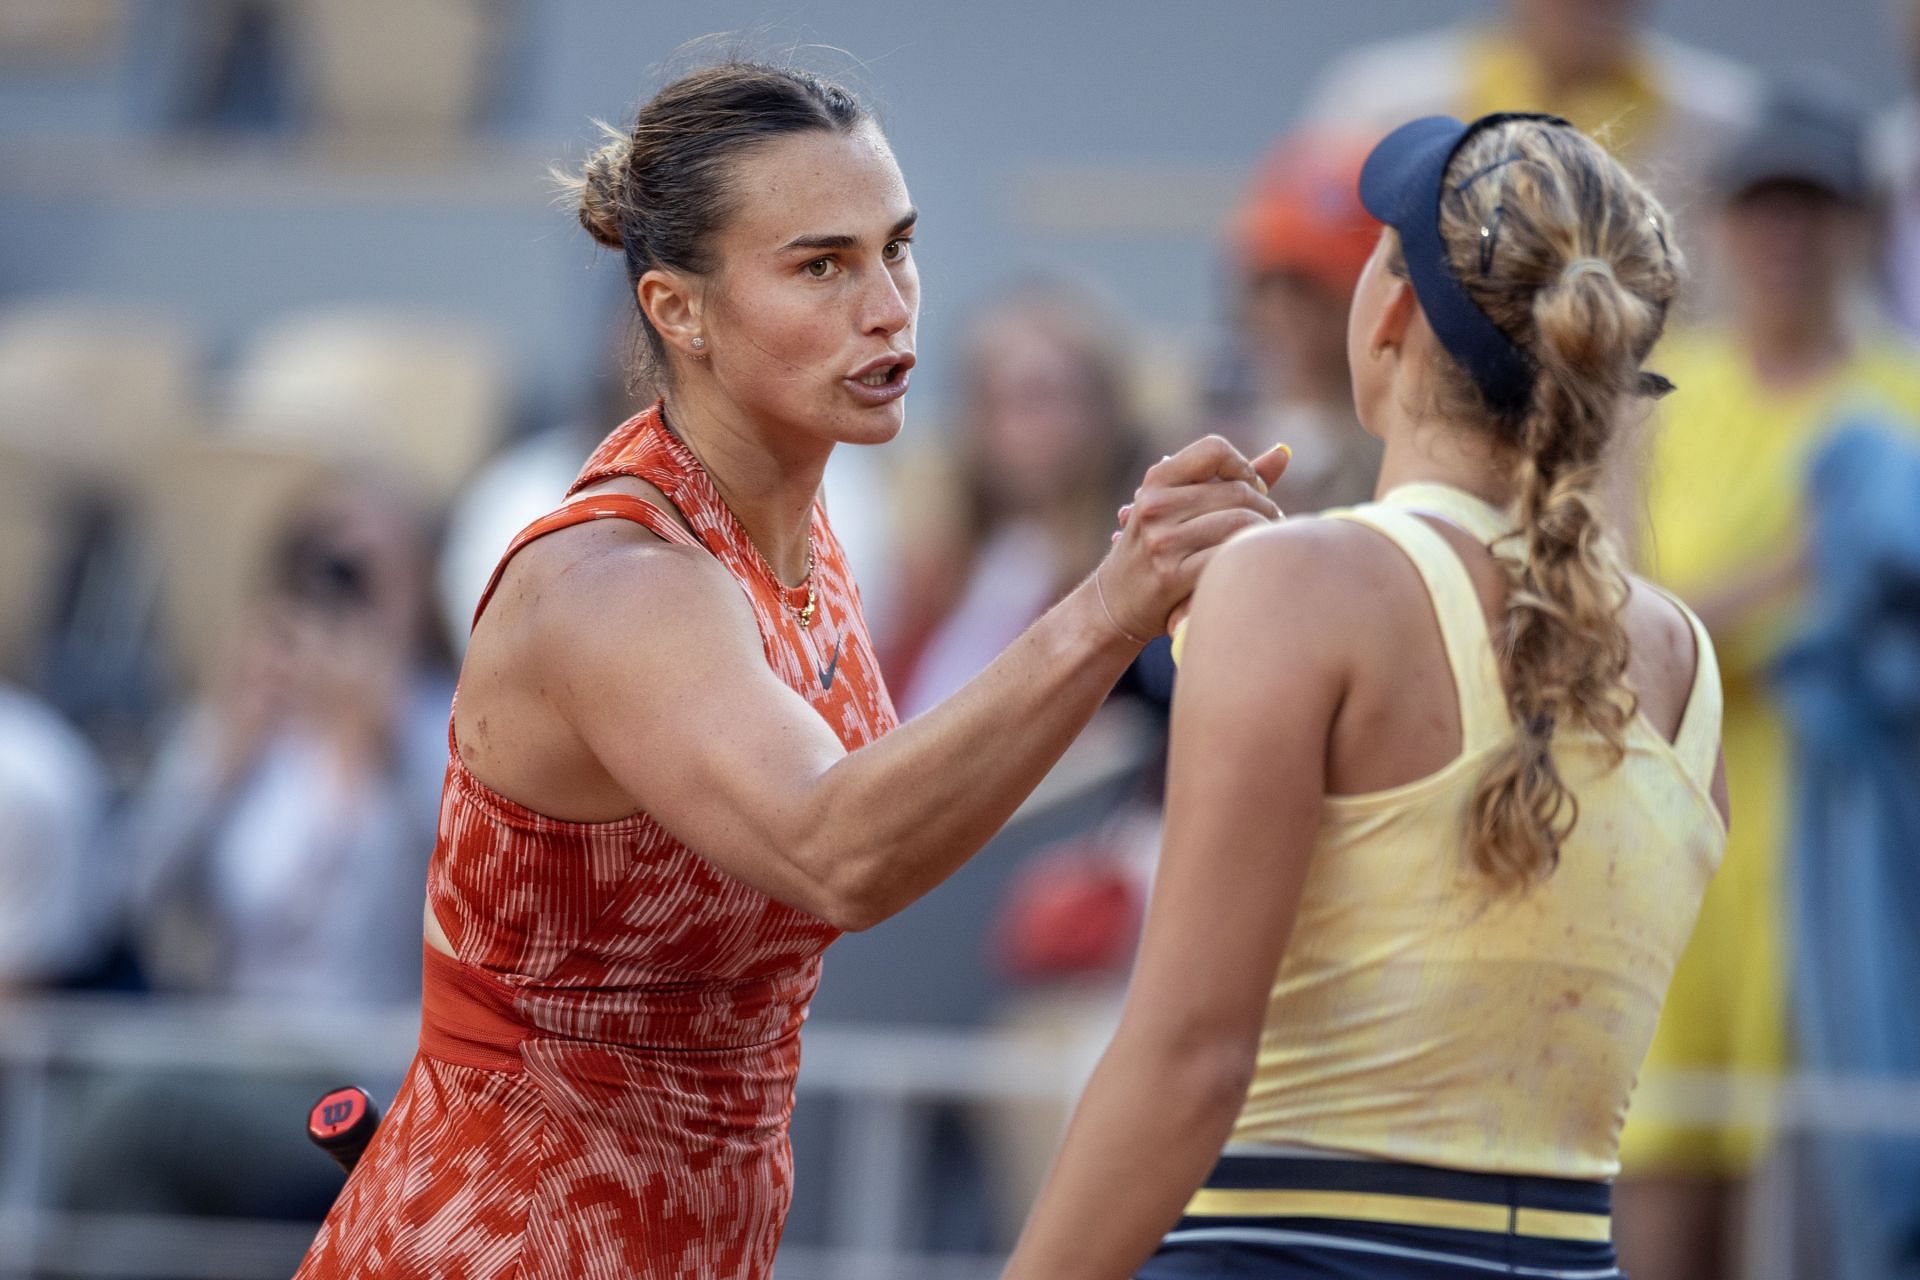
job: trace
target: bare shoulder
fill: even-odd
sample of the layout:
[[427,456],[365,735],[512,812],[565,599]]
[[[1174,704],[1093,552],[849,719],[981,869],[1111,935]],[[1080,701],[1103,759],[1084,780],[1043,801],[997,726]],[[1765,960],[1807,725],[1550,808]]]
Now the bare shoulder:
[[1207,572],[1261,579],[1261,570],[1283,567],[1333,574],[1359,570],[1391,558],[1392,545],[1354,521],[1317,516],[1296,516],[1245,530],[1228,540]]
[[1395,590],[1393,546],[1351,521],[1312,517],[1296,517],[1240,533],[1223,544],[1203,572],[1194,594],[1191,615],[1195,638],[1187,647],[1198,666],[1208,652],[1233,655],[1237,667],[1253,654],[1286,653],[1286,664],[1257,663],[1265,678],[1278,679],[1350,671],[1355,640],[1380,614],[1381,602]]
[[1288,612],[1309,623],[1314,617],[1301,606],[1318,603],[1340,610],[1393,583],[1401,557],[1391,543],[1354,521],[1310,516],[1294,517],[1242,532],[1227,541],[1202,575],[1198,591],[1269,604],[1280,599],[1291,603]]
[[1696,660],[1696,641],[1691,622],[1676,598],[1637,575],[1628,575],[1629,596],[1623,618],[1631,643],[1650,657],[1658,657],[1664,665],[1674,665],[1684,677],[1690,674]]
[[527,565],[530,591],[526,614],[527,638],[542,650],[576,657],[606,647],[625,652],[632,661],[644,662],[647,654],[632,647],[632,641],[646,640],[656,645],[674,635],[730,628],[737,624],[755,630],[752,611],[737,583],[714,556],[702,549],[666,541],[635,521],[604,519],[566,529],[543,540],[542,555]]
[[[527,545],[509,564],[475,635],[468,666],[478,657],[487,665],[540,679],[548,668],[569,670],[610,660],[630,671],[643,668],[681,633],[726,632],[744,626],[750,635],[755,627],[750,606],[725,568],[705,550],[667,541],[637,521],[603,517],[559,529]],[[650,501],[674,519],[673,508],[649,486],[622,481],[618,488]]]
[[1367,531],[1349,522],[1319,518],[1290,518],[1283,522],[1246,531],[1223,543],[1203,571],[1193,597],[1175,706],[1175,726],[1202,724],[1217,745],[1229,736],[1254,753],[1291,749],[1310,741],[1315,760],[1323,756],[1327,729],[1358,668],[1368,660],[1358,652],[1390,567],[1367,542]]
[[1629,575],[1629,596],[1621,619],[1629,641],[1628,679],[1650,720],[1670,738],[1676,731],[1694,683],[1699,657],[1694,632],[1687,615],[1669,594],[1637,576]]
[[725,569],[702,549],[665,541],[636,521],[604,518],[562,528],[533,541],[512,559],[464,657],[456,715],[456,741],[466,766],[489,786],[538,811],[571,820],[600,821],[627,816],[638,804],[632,790],[612,780],[593,745],[612,718],[628,740],[642,740],[674,710],[669,702],[691,683],[726,685],[730,675],[758,657],[757,627],[750,607]]

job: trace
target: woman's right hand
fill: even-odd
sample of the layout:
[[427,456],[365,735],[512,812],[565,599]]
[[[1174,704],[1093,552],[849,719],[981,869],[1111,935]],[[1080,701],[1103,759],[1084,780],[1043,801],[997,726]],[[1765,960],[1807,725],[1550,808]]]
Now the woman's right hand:
[[1121,528],[1108,555],[1096,569],[1093,586],[1112,626],[1139,644],[1167,631],[1174,609],[1189,596],[1213,551],[1236,532],[1278,519],[1281,513],[1265,493],[1285,470],[1291,452],[1279,445],[1250,462],[1223,437],[1211,434],[1149,468],[1132,502],[1121,510]]

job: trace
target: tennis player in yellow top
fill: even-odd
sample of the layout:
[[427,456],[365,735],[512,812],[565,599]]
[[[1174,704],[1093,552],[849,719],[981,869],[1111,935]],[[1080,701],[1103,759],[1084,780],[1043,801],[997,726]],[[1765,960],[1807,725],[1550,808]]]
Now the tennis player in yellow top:
[[1362,199],[1387,228],[1355,295],[1348,335],[1359,419],[1386,444],[1375,503],[1231,540],[1202,576],[1185,629],[1173,720],[1164,851],[1126,1009],[1006,1272],[1018,1280],[1281,1276],[1456,1280],[1490,1274],[1594,1280],[1617,1276],[1608,1208],[1620,1126],[1672,972],[1726,842],[1717,667],[1706,632],[1682,604],[1626,574],[1601,515],[1598,473],[1615,424],[1668,384],[1643,370],[1682,275],[1665,211],[1600,147],[1554,116],[1417,120],[1385,138],[1362,171]]

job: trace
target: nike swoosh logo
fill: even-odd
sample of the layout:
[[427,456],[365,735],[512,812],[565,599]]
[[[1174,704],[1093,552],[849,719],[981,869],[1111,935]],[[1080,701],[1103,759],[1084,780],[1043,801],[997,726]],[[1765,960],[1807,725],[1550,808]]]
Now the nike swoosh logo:
[[836,671],[844,636],[836,641],[831,661],[823,668],[818,671],[823,690],[830,691]]

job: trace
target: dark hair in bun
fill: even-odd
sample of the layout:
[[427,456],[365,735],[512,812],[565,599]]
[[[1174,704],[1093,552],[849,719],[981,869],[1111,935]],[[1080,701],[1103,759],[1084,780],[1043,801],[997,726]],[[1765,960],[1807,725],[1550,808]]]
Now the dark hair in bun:
[[[707,250],[711,235],[734,209],[733,164],[745,150],[785,135],[814,130],[849,132],[872,120],[871,114],[848,89],[809,72],[752,61],[730,60],[689,73],[667,85],[639,110],[631,128],[624,131],[603,125],[610,141],[587,159],[578,175],[562,175],[562,183],[576,196],[579,222],[599,244],[622,251],[631,283],[656,266],[703,274],[712,267]],[[665,356],[662,341],[642,313],[649,354],[657,364]]]

